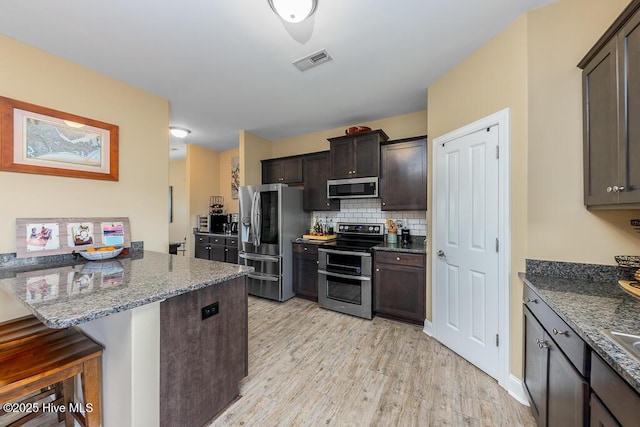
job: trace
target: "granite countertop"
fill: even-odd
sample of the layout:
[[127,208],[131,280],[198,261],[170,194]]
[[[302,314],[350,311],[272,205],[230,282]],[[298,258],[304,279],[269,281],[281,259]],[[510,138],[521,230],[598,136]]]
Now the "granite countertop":
[[206,287],[249,274],[254,268],[232,264],[148,251],[143,251],[138,256],[122,257],[96,262],[89,262],[80,258],[71,262],[14,268],[0,268],[0,286],[22,303],[45,324],[52,328],[65,328]]
[[640,335],[640,300],[622,290],[614,280],[594,279],[575,279],[520,273],[520,278],[534,290],[583,340],[636,390],[640,393],[640,363],[611,341],[602,332],[604,328],[636,335]]
[[424,236],[413,236],[410,245],[404,246],[399,243],[384,243],[373,247],[373,251],[378,251],[401,252],[407,253],[426,254],[427,252],[427,246],[424,240]]

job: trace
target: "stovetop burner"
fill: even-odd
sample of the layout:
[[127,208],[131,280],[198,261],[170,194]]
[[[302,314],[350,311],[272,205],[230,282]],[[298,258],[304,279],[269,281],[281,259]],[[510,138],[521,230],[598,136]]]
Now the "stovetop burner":
[[371,248],[384,242],[384,224],[367,224],[345,223],[337,223],[337,239],[333,241],[327,242],[319,245],[324,248],[347,251],[370,251]]

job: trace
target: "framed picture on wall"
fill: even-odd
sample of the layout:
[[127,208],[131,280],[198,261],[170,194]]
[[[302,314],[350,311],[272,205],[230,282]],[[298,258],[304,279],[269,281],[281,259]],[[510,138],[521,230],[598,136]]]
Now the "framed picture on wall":
[[6,171],[61,176],[118,181],[118,152],[119,130],[118,126],[0,96],[0,170]]
[[231,191],[232,199],[238,199],[239,177],[239,157],[234,155],[231,159]]

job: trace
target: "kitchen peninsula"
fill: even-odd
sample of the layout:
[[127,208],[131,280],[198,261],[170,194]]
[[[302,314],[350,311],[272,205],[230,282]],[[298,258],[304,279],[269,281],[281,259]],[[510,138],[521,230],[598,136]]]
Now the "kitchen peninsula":
[[134,252],[128,256],[97,262],[67,257],[54,264],[19,264],[8,262],[0,265],[0,286],[22,303],[47,326],[54,328],[77,326],[104,347],[102,374],[104,426],[135,425],[203,425],[238,395],[238,383],[247,373],[247,298],[246,275],[253,270],[243,266],[147,251]]

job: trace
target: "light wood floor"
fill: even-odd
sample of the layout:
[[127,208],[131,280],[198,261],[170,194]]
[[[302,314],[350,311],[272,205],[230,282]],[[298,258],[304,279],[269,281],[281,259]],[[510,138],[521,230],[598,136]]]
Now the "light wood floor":
[[321,309],[315,303],[296,298],[283,303],[249,297],[249,374],[241,384],[241,397],[216,419],[210,426],[313,426],[324,425],[347,426],[535,426],[530,410],[512,398],[491,378],[422,332],[422,328],[377,317],[370,321]]

